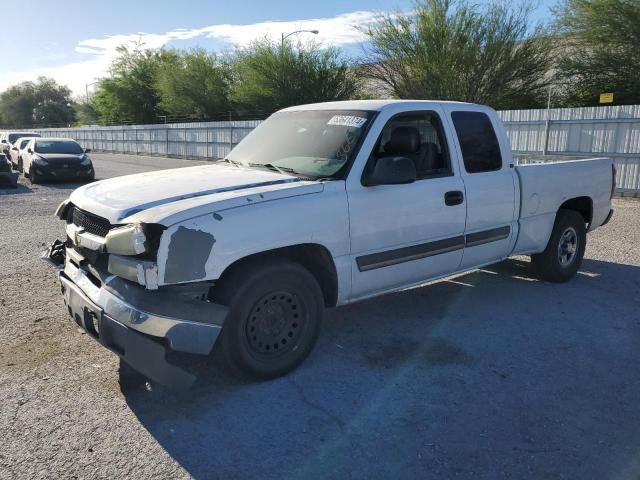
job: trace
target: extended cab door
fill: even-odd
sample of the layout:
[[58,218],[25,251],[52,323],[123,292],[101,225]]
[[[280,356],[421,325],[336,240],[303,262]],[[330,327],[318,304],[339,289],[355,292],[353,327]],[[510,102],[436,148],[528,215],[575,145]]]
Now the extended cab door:
[[445,108],[456,138],[456,146],[462,179],[465,185],[467,213],[465,232],[465,248],[461,265],[461,269],[469,268],[502,260],[512,252],[517,234],[517,223],[519,200],[515,170],[513,166],[510,146],[495,111],[479,105],[447,104]]
[[[369,133],[356,162],[347,180],[347,192],[349,207],[352,265],[352,299],[362,298],[388,290],[417,283],[455,271],[459,267],[464,246],[464,231],[466,211],[464,189],[456,164],[451,155],[456,150],[447,138],[442,118],[443,112],[437,103],[425,111],[405,111],[396,114],[382,112]],[[416,165],[417,181],[407,184],[366,186],[363,178],[379,159],[387,156],[400,156],[410,158]]]

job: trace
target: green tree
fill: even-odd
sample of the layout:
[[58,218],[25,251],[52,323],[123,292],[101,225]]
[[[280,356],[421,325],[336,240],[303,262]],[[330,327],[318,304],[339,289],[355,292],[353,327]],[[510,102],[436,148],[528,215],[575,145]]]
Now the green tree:
[[24,82],[10,87],[0,95],[0,115],[3,125],[8,127],[19,128],[38,126],[65,126],[74,122],[75,116],[70,88],[60,85],[51,78],[39,77],[36,82]]
[[377,23],[365,30],[370,40],[365,68],[373,87],[378,89],[380,94],[403,98],[457,100],[488,104],[495,108],[527,108],[543,105],[546,90],[551,80],[550,71],[552,67],[551,39],[541,27],[532,28],[530,24],[530,9],[527,5],[511,6],[507,3],[494,0],[483,9],[464,0],[419,0],[410,14],[397,13],[382,15]]
[[4,126],[9,127],[27,127],[32,126],[34,121],[33,114],[35,103],[35,84],[32,82],[24,82],[17,85],[12,86],[0,94],[0,117]]
[[101,123],[119,123],[123,122],[148,123],[156,121],[159,115],[166,113],[160,106],[160,97],[156,88],[157,75],[162,66],[172,58],[174,54],[161,50],[143,50],[138,47],[132,50],[123,46],[118,48],[119,55],[111,65],[110,76],[101,80],[94,96],[95,107],[100,117]]
[[59,85],[56,81],[50,78],[43,77],[39,77],[35,87],[35,94],[34,121],[36,125],[59,126],[67,126],[72,124],[75,120],[75,113],[71,96],[71,90],[66,86]]
[[230,69],[228,63],[202,49],[196,49],[189,52],[171,51],[166,53],[165,67],[158,71],[156,82],[157,91],[160,98],[160,107],[170,115],[189,116],[205,118],[227,117],[229,108]]
[[640,2],[636,0],[566,0],[556,11],[558,18],[556,25],[560,34],[564,36],[563,43],[563,54],[559,63],[559,75],[564,85],[565,105],[572,106],[597,105],[600,92],[613,92],[615,102],[621,104],[640,104]]
[[76,119],[76,126],[91,125],[99,124],[100,120],[99,114],[95,107],[93,99],[90,99],[88,103],[85,98],[85,101],[79,103],[75,103],[73,106],[75,111]]
[[233,62],[234,72],[231,94],[231,98],[241,115],[259,114],[269,114],[279,109],[294,105],[317,102],[349,99],[359,95],[361,85],[358,76],[354,74],[349,63],[341,57],[340,50],[333,48],[322,49],[318,43],[294,44],[286,41],[282,44],[265,39],[255,42],[247,48],[237,52]]

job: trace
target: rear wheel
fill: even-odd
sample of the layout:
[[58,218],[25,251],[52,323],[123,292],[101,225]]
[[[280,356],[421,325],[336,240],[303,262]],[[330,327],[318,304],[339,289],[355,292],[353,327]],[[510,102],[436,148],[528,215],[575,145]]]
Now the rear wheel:
[[231,274],[215,293],[216,299],[229,306],[230,311],[226,319],[218,344],[226,362],[231,366],[255,378],[266,379],[284,375],[299,365],[309,354],[317,341],[323,316],[324,304],[322,292],[314,276],[299,264],[285,260],[273,260],[243,266]]
[[586,245],[586,229],[584,219],[579,213],[572,210],[560,210],[557,215],[552,233],[546,248],[542,253],[531,256],[532,265],[543,280],[557,283],[569,281],[577,272],[582,262]]

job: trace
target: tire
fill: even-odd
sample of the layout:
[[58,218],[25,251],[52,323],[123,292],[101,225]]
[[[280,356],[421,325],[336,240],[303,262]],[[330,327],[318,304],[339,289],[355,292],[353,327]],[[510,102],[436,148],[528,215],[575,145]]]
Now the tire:
[[18,172],[23,172],[23,163],[21,158],[19,158],[17,168]]
[[35,171],[32,167],[29,172],[28,177],[30,181],[31,184],[38,184],[40,180]]
[[230,309],[217,344],[218,349],[227,365],[253,378],[268,379],[282,376],[297,367],[310,354],[318,338],[324,311],[324,301],[321,289],[313,275],[299,264],[286,260],[269,260],[244,265],[227,277],[214,294],[216,300],[227,305]]
[[582,262],[586,246],[586,226],[583,218],[578,212],[571,210],[559,210],[556,218],[551,236],[545,249],[542,253],[531,256],[532,265],[542,280],[557,283],[566,282],[575,276]]

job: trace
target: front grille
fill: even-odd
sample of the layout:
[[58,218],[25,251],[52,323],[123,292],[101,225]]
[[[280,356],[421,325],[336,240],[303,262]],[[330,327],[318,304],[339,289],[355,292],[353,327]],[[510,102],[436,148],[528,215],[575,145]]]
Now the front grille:
[[73,206],[71,214],[71,220],[74,225],[81,227],[87,232],[104,238],[112,227],[109,221],[106,219],[82,210]]

